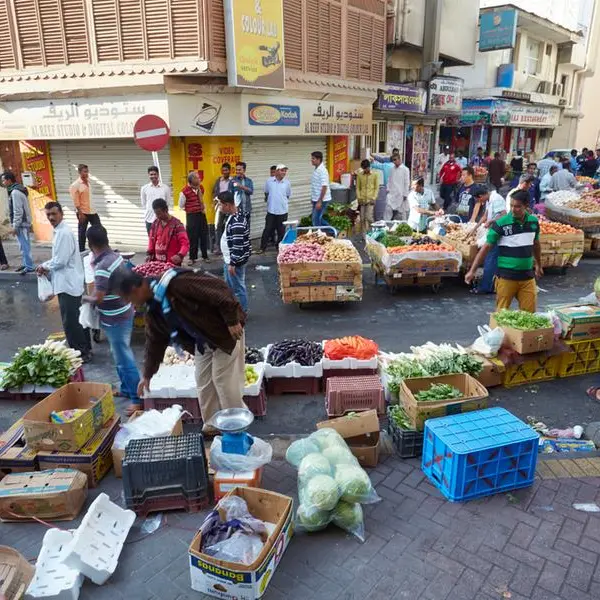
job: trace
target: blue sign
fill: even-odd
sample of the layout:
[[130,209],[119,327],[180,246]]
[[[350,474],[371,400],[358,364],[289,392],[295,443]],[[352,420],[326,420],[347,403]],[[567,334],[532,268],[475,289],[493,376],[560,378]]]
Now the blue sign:
[[248,103],[248,119],[249,125],[258,126],[300,127],[300,107],[292,105]]
[[497,77],[497,81],[496,83],[497,87],[506,88],[512,88],[514,82],[515,68],[515,63],[508,63],[506,64],[502,64],[498,66]]
[[503,8],[480,13],[479,42],[479,51],[483,52],[510,48],[514,48],[516,40],[518,13],[516,9],[510,8]]

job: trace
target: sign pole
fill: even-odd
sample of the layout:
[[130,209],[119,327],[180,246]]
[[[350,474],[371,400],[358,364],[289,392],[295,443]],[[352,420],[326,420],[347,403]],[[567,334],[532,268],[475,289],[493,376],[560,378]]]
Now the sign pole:
[[162,178],[161,174],[160,169],[158,154],[156,151],[152,151],[152,159],[154,166],[156,166],[159,170],[159,181],[162,182]]

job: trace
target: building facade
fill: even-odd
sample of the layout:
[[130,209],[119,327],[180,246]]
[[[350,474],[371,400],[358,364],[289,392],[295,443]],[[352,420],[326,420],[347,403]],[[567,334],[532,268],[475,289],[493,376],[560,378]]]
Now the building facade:
[[379,0],[0,0],[0,26],[3,42],[0,52],[0,156],[3,166],[24,174],[30,185],[37,238],[47,239],[50,233],[41,209],[46,201],[55,198],[65,205],[68,220],[75,220],[67,187],[77,176],[77,163],[90,165],[93,202],[115,244],[141,245],[146,238],[138,192],[153,158],[133,143],[133,127],[140,115],[155,114],[169,123],[171,142],[157,155],[163,181],[172,187],[176,198],[190,170],[200,171],[209,215],[212,219],[212,190],[223,162],[245,161],[256,188],[252,224],[254,237],[262,230],[265,207],[262,189],[272,163],[287,163],[293,190],[290,218],[309,214],[310,151],[319,150],[328,155],[329,169],[336,176],[347,171],[352,152],[359,154],[372,133],[372,105],[385,79],[387,2]]

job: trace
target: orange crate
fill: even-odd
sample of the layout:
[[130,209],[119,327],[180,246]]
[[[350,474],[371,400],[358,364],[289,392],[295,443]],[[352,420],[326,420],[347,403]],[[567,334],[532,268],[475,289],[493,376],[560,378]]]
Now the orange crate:
[[348,412],[376,409],[380,416],[385,415],[385,403],[383,387],[380,378],[374,374],[369,376],[347,377],[333,377],[328,379],[326,385],[326,408],[328,416],[342,416]]

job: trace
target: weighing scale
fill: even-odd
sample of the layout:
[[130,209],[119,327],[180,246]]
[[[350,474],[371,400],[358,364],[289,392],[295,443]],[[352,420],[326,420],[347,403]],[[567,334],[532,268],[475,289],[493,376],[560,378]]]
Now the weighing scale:
[[214,414],[207,424],[219,430],[222,434],[222,450],[224,453],[246,455],[249,451],[254,442],[253,437],[245,431],[250,426],[254,419],[253,413],[249,410],[245,408],[230,408],[218,411]]

